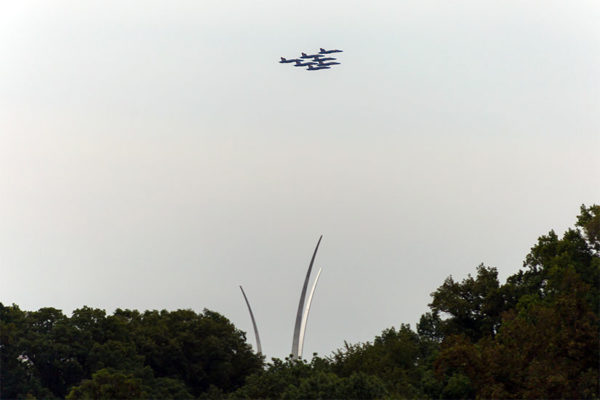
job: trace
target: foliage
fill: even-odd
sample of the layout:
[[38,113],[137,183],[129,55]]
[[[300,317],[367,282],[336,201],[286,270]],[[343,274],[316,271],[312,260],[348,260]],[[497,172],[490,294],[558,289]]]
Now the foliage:
[[[479,326],[464,318],[454,321],[458,313],[450,313],[451,317],[441,324],[453,324],[453,329],[447,329],[440,352],[434,363],[438,379],[444,382],[444,395],[449,395],[448,386],[457,387],[456,375],[469,378],[472,394],[480,398],[596,398],[600,397],[599,348],[599,297],[600,261],[598,253],[598,225],[600,206],[582,207],[575,229],[568,229],[560,239],[554,231],[540,237],[525,259],[524,270],[508,278],[506,284],[498,288],[504,300],[497,330],[491,331],[472,329]],[[474,281],[468,279],[459,291],[452,291],[456,286],[445,284],[434,293],[433,309],[436,305],[436,294],[447,290],[460,299],[471,299],[477,290],[469,290]],[[469,302],[462,302],[461,306],[468,310]],[[493,284],[487,294],[494,293]],[[477,308],[479,302],[470,302]],[[441,304],[454,304],[447,301]]]
[[239,331],[222,315],[208,310],[198,314],[190,310],[140,312],[133,310],[118,310],[112,315],[108,315],[102,310],[85,307],[74,311],[70,318],[53,308],[43,308],[34,312],[21,311],[16,305],[6,306],[0,304],[1,372],[1,398],[17,398],[29,395],[44,398],[64,398],[68,394],[73,398],[109,394],[147,395],[158,398],[192,398],[206,392],[211,385],[224,393],[233,391],[244,384],[247,375],[262,369],[263,359],[251,351],[243,332]]
[[381,335],[376,337],[373,343],[369,342],[357,345],[350,345],[346,344],[344,349],[333,353],[331,360],[331,369],[341,376],[348,377],[354,373],[359,372],[379,378],[385,384],[386,390],[392,397],[423,398],[431,388],[424,389],[431,357],[437,349],[437,344],[427,338],[421,338],[418,334],[411,330],[409,325],[402,324],[399,330],[392,328],[384,330]]
[[441,312],[448,314],[450,318],[446,319],[440,323],[439,328],[443,336],[461,333],[472,339],[476,340],[488,335],[494,336],[500,325],[501,313],[506,310],[506,301],[499,284],[497,276],[498,274],[496,268],[487,268],[482,264],[477,269],[477,275],[475,279],[470,275],[460,283],[454,281],[451,276],[446,279],[441,287],[432,294],[433,300],[430,306],[434,314]]
[[106,369],[101,369],[93,374],[91,380],[85,378],[79,386],[73,387],[70,392],[65,398],[69,400],[88,399],[135,399],[145,397],[145,393],[143,393],[141,380],[132,376],[131,374],[125,374],[121,372],[116,372]]
[[384,383],[377,377],[360,372],[354,372],[348,376],[340,376],[332,371],[330,361],[314,356],[310,364],[305,360],[294,360],[290,358],[282,360],[274,358],[265,371],[253,375],[249,377],[245,386],[230,395],[230,399],[246,399],[250,398],[273,399],[335,399],[339,398],[356,399],[370,399],[381,398],[386,395],[386,389]]

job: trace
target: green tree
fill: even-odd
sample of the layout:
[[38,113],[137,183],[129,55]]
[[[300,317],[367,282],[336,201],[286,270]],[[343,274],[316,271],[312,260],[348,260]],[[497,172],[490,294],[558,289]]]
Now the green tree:
[[314,356],[310,363],[305,360],[294,360],[290,358],[283,360],[273,359],[264,371],[254,374],[248,378],[246,384],[228,397],[234,399],[260,398],[265,399],[335,399],[339,398],[356,399],[372,399],[384,397],[387,393],[384,383],[377,377],[360,372],[353,372],[347,377],[340,376],[332,371],[330,363],[327,359]]
[[379,378],[385,385],[386,391],[392,396],[414,398],[422,398],[427,395],[434,394],[436,385],[431,382],[431,374],[426,373],[431,369],[431,358],[437,350],[438,344],[426,338],[421,338],[418,334],[411,330],[409,325],[401,324],[400,329],[390,328],[383,331],[372,343],[368,342],[363,344],[353,345],[346,344],[344,349],[334,352],[331,358],[331,369],[341,377],[349,377],[355,373],[361,373]]
[[[446,279],[443,284],[432,294],[433,300],[430,306],[433,313],[426,322],[430,321],[438,325],[429,329],[437,329],[438,332],[432,333],[438,336],[447,336],[455,334],[464,334],[473,340],[477,340],[487,335],[494,336],[499,327],[501,319],[501,313],[507,309],[507,302],[498,280],[496,267],[485,267],[483,264],[477,267],[477,274],[474,279],[470,274],[461,282],[455,282],[451,276]],[[440,321],[432,318],[440,313],[447,314],[448,318]]]
[[586,298],[598,316],[600,301],[600,256],[597,251],[600,246],[597,227],[600,223],[600,206],[594,205],[588,207],[581,205],[581,214],[577,218],[576,228],[567,230],[560,239],[553,230],[546,235],[541,236],[537,243],[526,257],[523,265],[525,269],[510,277],[507,281],[511,287],[515,304],[524,295],[536,295],[540,298],[544,298],[553,294],[554,287],[549,284],[555,276],[560,277],[561,271],[572,267],[585,283],[589,284],[589,293]]
[[34,312],[22,312],[17,306],[7,307],[0,304],[0,354],[1,358],[0,381],[2,398],[17,398],[29,395],[45,398],[64,398],[74,386],[81,387],[83,379],[88,379],[86,385],[93,385],[93,373],[104,371],[97,379],[108,379],[112,382],[125,376],[141,382],[144,393],[159,398],[187,398],[200,395],[211,387],[223,393],[231,392],[244,384],[246,376],[262,369],[263,359],[252,352],[243,332],[239,331],[222,315],[206,310],[200,315],[190,310],[140,312],[128,310],[117,310],[111,317],[103,310],[86,307],[75,310],[70,318],[55,308],[43,308]]
[[27,313],[21,310],[17,305],[5,306],[0,302],[0,398],[5,399],[34,397],[45,398],[53,398],[52,392],[44,387],[33,363],[28,355],[29,351],[23,338],[29,328],[27,320]]
[[472,388],[470,379],[466,376],[460,373],[456,373],[451,376],[443,390],[442,394],[442,398],[447,399],[470,399],[474,397],[474,392]]
[[101,344],[97,342],[93,344],[89,351],[88,364],[92,371],[95,371],[106,368],[110,368],[128,371],[135,371],[144,367],[144,356],[139,354],[133,342],[126,342],[109,340]]
[[148,398],[169,400],[170,399],[175,400],[190,399],[194,399],[194,398],[189,391],[184,382],[179,379],[163,377],[154,379],[150,382],[149,386],[145,387],[145,391],[148,395]]
[[84,379],[81,384],[72,388],[66,398],[70,400],[83,399],[134,399],[145,398],[147,395],[143,392],[141,379],[132,376],[121,372],[108,369],[101,369],[93,374],[91,379]]
[[[500,293],[505,302],[499,309],[504,309],[496,329],[479,329],[479,334],[475,334],[477,325],[468,318],[482,308],[479,300],[473,301],[473,279],[468,279],[459,285],[448,279],[434,294],[433,310],[449,312],[451,316],[445,323],[446,334],[439,354],[434,363],[438,378],[444,382],[443,395],[476,396],[482,398],[598,398],[600,394],[599,350],[598,346],[599,328],[598,310],[600,266],[595,229],[598,216],[598,206],[582,207],[582,214],[578,217],[577,228],[567,230],[561,238],[553,231],[541,237],[525,259],[524,270],[508,278],[507,283],[497,289],[495,284],[487,285],[490,294]],[[478,299],[485,299],[487,295],[481,294]]]
[[148,311],[142,314],[133,331],[136,333],[134,340],[140,354],[144,356],[145,364],[152,368],[156,377],[179,377],[186,385],[194,396],[198,396],[212,385],[226,393],[230,392],[242,386],[247,375],[261,369],[263,364],[262,357],[253,353],[244,333],[238,330],[224,317],[218,313],[206,310],[201,315],[189,310],[179,310],[171,312],[164,311]]
[[68,393],[68,388],[85,377],[85,371],[78,358],[72,341],[73,333],[73,328],[70,324],[69,318],[59,310],[52,308],[41,308],[39,311],[26,313],[26,328],[18,343],[22,353],[30,360],[33,373],[39,380],[43,387],[47,388],[54,396],[62,398]]
[[317,371],[301,381],[298,386],[288,386],[281,396],[282,399],[298,400],[303,399],[376,399],[383,398],[386,394],[386,390],[384,385],[379,378],[361,373],[354,373],[349,377],[340,377],[331,372]]
[[481,344],[484,363],[489,384],[480,386],[480,395],[484,397],[563,398],[597,398],[600,393],[599,389],[600,375],[598,368],[600,357],[598,345],[598,320],[585,297],[590,288],[573,269],[566,269],[561,275],[560,280],[550,282],[550,286],[559,285],[551,300],[537,301],[527,298],[514,310],[505,315],[501,330],[494,341]]
[[298,387],[301,381],[308,378],[317,370],[316,365],[319,365],[318,370],[327,370],[327,367],[314,359],[310,364],[305,360],[295,360],[291,358],[287,358],[284,360],[274,358],[267,365],[265,370],[258,371],[251,375],[246,380],[246,384],[231,394],[231,399],[246,399],[250,398],[277,399],[281,398],[283,393],[290,387]]
[[593,205],[589,207],[582,205],[580,210],[580,214],[577,218],[576,227],[583,229],[584,234],[589,245],[594,251],[597,256],[600,251],[600,205]]

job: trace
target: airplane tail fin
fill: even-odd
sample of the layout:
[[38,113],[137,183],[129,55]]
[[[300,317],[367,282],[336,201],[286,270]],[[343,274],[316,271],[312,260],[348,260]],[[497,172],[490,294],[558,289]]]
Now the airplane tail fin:
[[327,51],[323,48],[320,48],[321,53],[322,52],[323,52]]
[[302,52],[302,54],[301,52],[302,56],[306,56],[306,53]]
[[283,57],[281,57],[281,61],[285,61],[287,60]]

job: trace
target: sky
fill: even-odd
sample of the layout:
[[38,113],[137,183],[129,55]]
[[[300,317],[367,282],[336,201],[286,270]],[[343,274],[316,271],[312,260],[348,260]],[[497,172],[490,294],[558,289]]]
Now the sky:
[[[501,282],[521,268],[524,257],[540,235],[573,227],[581,204],[600,203],[600,3],[552,1],[284,1],[54,1],[0,0],[0,302],[31,310],[54,306],[68,314],[85,305],[113,312],[117,308],[214,310],[226,316],[254,342],[252,326],[239,286],[243,286],[252,305],[267,358],[290,354],[295,315],[303,281],[316,241],[323,235],[313,274],[323,267],[307,327],[304,355],[326,355],[348,343],[371,341],[385,329],[405,322],[415,326],[431,299],[430,294],[449,276],[461,281],[481,263],[497,268]],[[312,72],[277,62],[280,58],[318,51],[319,47],[343,49],[334,69]]]

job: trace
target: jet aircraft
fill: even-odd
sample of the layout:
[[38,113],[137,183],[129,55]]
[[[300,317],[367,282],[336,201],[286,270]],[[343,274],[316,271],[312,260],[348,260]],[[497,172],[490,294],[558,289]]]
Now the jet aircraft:
[[313,65],[317,64],[317,62],[310,61],[306,62],[296,61],[296,65],[295,63],[294,67],[309,66],[309,67]]
[[280,60],[279,63],[289,63],[301,61],[303,60],[299,59],[287,59],[283,57],[279,57],[281,58],[281,62]]
[[336,60],[336,58],[332,57],[324,57],[322,58],[316,58],[316,61],[321,62],[321,61],[325,61]]
[[305,59],[310,58],[318,58],[322,56],[322,54],[317,54],[307,55],[306,53],[302,52],[301,54],[301,58]]
[[326,50],[322,48],[320,48],[320,54],[328,54],[333,53],[342,52],[344,51],[336,49],[330,50]]
[[330,69],[331,67],[323,65],[313,66],[314,65],[309,65],[307,71],[312,71],[324,69]]
[[338,65],[342,63],[337,62],[323,62],[319,60],[318,65],[319,66],[325,66]]

